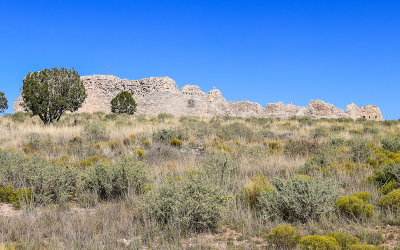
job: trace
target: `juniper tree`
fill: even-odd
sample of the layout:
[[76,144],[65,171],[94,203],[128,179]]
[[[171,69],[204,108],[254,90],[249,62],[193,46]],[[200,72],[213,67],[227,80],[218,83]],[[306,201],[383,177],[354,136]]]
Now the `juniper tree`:
[[125,113],[131,115],[135,114],[136,108],[136,103],[131,94],[127,91],[122,91],[115,97],[111,100],[111,112],[119,114]]
[[4,111],[4,110],[8,109],[8,103],[4,93],[0,91],[0,113],[3,113]]
[[72,69],[61,68],[61,69],[54,68],[52,69],[45,69],[40,71],[28,73],[23,80],[23,86],[21,92],[23,100],[22,105],[27,112],[31,112],[32,115],[38,115],[45,125],[59,120],[63,113],[67,111],[73,112],[79,109],[87,96],[86,93],[85,88],[78,72],[72,68]]

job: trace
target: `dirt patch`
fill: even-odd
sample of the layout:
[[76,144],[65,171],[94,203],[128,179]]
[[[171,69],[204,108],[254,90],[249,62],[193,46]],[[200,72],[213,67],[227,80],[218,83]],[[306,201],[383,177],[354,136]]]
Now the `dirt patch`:
[[18,210],[14,208],[13,207],[11,204],[0,203],[0,215],[2,216],[9,217],[20,216],[22,214],[22,210]]

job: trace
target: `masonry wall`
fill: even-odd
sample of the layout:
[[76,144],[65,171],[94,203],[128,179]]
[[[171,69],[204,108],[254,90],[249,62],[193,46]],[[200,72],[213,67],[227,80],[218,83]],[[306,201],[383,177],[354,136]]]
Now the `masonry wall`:
[[[133,80],[121,79],[117,77],[108,75],[92,75],[82,77],[88,96],[82,106],[77,112],[81,113],[84,112],[90,113],[99,112],[111,113],[110,102],[120,91],[129,91],[133,96],[137,104],[137,115],[157,115],[161,113],[168,113],[178,116],[221,116],[226,115],[244,117],[274,117],[287,118],[295,116],[310,116],[316,118],[350,118],[354,119],[363,118],[374,120],[383,120],[382,115],[378,107],[371,105],[360,107],[354,104],[349,104],[345,111],[332,105],[319,100],[310,101],[307,107],[301,107],[290,104],[276,103],[267,104],[265,110],[260,104],[247,101],[227,101],[222,95],[221,91],[214,89],[207,93],[203,92],[197,85],[186,85],[180,90],[173,79],[166,77],[154,77],[137,80]],[[24,111],[20,104],[22,100],[20,96],[14,103],[14,112]]]

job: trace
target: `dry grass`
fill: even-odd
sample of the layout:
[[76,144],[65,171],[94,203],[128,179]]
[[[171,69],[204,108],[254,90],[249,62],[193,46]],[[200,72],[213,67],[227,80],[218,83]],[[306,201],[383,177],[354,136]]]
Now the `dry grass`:
[[[294,119],[287,120],[271,119],[246,119],[226,117],[217,118],[197,117],[182,118],[174,117],[160,118],[154,117],[114,116],[96,114],[65,115],[58,124],[45,126],[37,119],[17,114],[0,118],[0,148],[25,152],[26,158],[38,154],[50,161],[61,161],[73,167],[95,155],[116,163],[124,154],[137,158],[136,149],[144,149],[143,160],[147,166],[146,171],[149,181],[149,188],[155,189],[171,176],[176,177],[202,171],[204,164],[213,152],[225,153],[237,168],[235,174],[227,177],[227,183],[220,187],[232,197],[215,232],[180,234],[179,230],[165,229],[141,208],[142,199],[141,194],[130,193],[118,198],[97,203],[94,207],[82,208],[73,199],[65,205],[52,202],[39,207],[34,204],[26,204],[17,212],[0,215],[0,247],[47,249],[92,249],[183,248],[266,248],[268,244],[264,240],[264,235],[278,225],[287,224],[284,220],[265,221],[260,217],[260,213],[237,201],[235,197],[238,191],[247,184],[254,175],[261,174],[271,181],[277,177],[286,179],[300,173],[307,161],[321,149],[329,148],[333,139],[342,138],[348,147],[348,141],[358,136],[380,148],[380,140],[387,134],[400,134],[400,122]],[[389,229],[398,233],[396,216],[390,216],[377,208],[372,220],[351,220],[342,218],[337,214],[318,222],[294,223],[303,236],[309,234],[323,234],[334,231],[348,232],[359,237],[364,242],[393,247],[397,244],[397,234],[392,238],[383,228],[388,221],[393,224]],[[374,206],[381,195],[376,185],[368,184],[367,178],[373,174],[373,168],[362,167],[352,172],[341,169],[333,171],[321,170],[314,174],[320,178],[331,178],[340,185],[342,195],[349,195],[356,192],[368,191],[372,194]],[[155,140],[153,134],[163,129],[178,129],[187,136],[181,148],[172,146],[165,142]],[[101,125],[99,131],[106,139],[89,139],[84,131],[88,124]],[[289,154],[287,147],[290,142],[302,140],[316,147],[315,151],[301,148]],[[375,239],[374,233],[383,235],[382,243]],[[216,145],[224,145],[232,150],[225,152],[223,148],[217,149]],[[207,176],[205,183],[212,183],[213,176]],[[271,148],[270,143],[278,143],[279,149]],[[346,150],[343,156],[347,157],[352,153]],[[79,135],[82,141],[72,140]],[[135,134],[136,140],[128,140]],[[148,140],[149,146],[142,142]],[[7,184],[0,182],[0,187]]]

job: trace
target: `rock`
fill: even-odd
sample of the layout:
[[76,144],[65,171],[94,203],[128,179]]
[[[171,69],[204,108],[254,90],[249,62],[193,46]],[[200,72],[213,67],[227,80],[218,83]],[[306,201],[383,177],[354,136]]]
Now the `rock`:
[[[137,103],[137,115],[157,115],[161,113],[169,113],[176,116],[223,116],[225,115],[243,117],[277,117],[284,118],[305,116],[309,116],[315,118],[350,118],[354,119],[363,118],[374,120],[383,120],[379,107],[370,105],[358,107],[356,104],[348,104],[346,111],[324,102],[320,100],[311,100],[307,107],[300,107],[292,104],[274,103],[268,103],[264,110],[260,104],[248,101],[228,101],[222,96],[222,92],[215,88],[207,93],[203,92],[197,85],[185,85],[179,90],[177,85],[174,80],[168,77],[153,77],[136,80],[121,79],[117,77],[109,75],[93,75],[80,77],[84,83],[88,95],[82,106],[77,112],[82,113],[104,112],[111,113],[110,100],[122,91],[129,91]],[[14,112],[24,111],[21,106],[22,100],[20,96],[14,103]]]

